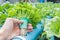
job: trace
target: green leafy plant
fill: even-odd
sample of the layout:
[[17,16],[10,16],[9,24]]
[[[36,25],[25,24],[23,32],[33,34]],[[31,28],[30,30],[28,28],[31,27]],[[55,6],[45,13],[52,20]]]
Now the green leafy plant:
[[54,10],[53,12],[54,7],[55,7],[53,3],[40,3],[36,4],[36,6],[40,11],[41,16],[42,14],[42,18],[44,18],[48,16],[50,16],[54,17]]
[[[36,25],[40,20],[41,22],[42,17],[39,12],[41,11],[37,8],[35,7],[33,7],[33,5],[26,2],[22,3],[24,2],[19,3],[11,4],[8,2],[0,6],[1,10],[0,8],[1,13],[0,16],[1,20],[0,18],[1,22],[0,24],[2,25],[7,17],[18,18],[18,19],[25,18],[29,19],[30,20],[30,24],[31,22],[32,24],[34,27],[34,29]],[[3,14],[3,15],[2,16],[2,14]],[[4,20],[4,21],[3,22],[3,20]]]
[[5,21],[7,17],[7,15],[1,12],[0,15],[0,26],[2,26]]
[[[33,25],[34,26],[42,19],[47,17],[48,16],[54,17],[55,16],[60,16],[60,12],[59,14],[60,9],[59,11],[56,9],[54,8],[60,8],[59,3],[56,3],[54,4],[50,2],[46,3],[41,3],[35,4],[35,8],[32,4],[25,2],[24,3],[22,2],[18,3],[20,2],[12,4],[8,2],[7,2],[2,5],[0,5],[0,13],[1,13],[7,16],[5,19],[3,18],[4,17],[3,15],[2,18],[3,19],[4,19],[4,20],[8,17],[17,18],[19,19],[25,17],[32,20],[31,22]],[[28,16],[27,17],[27,15],[28,15]],[[4,22],[5,21],[3,21],[3,22]],[[2,23],[1,22],[1,24],[2,24]]]
[[39,10],[35,7],[34,9],[31,4],[25,3],[21,3],[23,4],[17,3],[20,5],[16,6],[17,7],[16,10],[18,11],[16,16],[17,16],[18,19],[23,18],[27,18],[30,20],[30,24],[31,22],[34,27],[35,27],[38,22],[42,19],[39,13]]
[[45,25],[45,32],[47,32],[48,37],[49,35],[52,36],[53,35],[60,38],[60,17],[54,17],[54,19],[53,17],[49,23]]

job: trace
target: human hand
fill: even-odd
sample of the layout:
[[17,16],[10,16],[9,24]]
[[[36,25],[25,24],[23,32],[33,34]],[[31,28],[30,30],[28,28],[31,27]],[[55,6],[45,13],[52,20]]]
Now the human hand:
[[[6,39],[8,40],[14,37],[14,36],[17,36],[20,35],[20,29],[19,29],[19,24],[23,23],[23,21],[22,20],[19,20],[14,18],[8,18],[6,20],[0,31],[0,33],[3,39]],[[32,29],[32,24],[28,24],[28,29],[30,33],[30,30],[29,27],[31,27],[31,29]],[[32,31],[32,30],[31,30]]]

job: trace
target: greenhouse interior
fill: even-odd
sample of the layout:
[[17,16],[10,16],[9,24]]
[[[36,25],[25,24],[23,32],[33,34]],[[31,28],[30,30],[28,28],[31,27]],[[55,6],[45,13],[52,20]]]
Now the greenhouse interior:
[[60,40],[60,0],[0,0],[0,40]]

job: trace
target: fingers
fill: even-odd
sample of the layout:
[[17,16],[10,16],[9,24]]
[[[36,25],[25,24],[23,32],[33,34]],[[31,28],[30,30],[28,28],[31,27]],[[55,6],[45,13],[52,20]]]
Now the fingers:
[[20,29],[18,27],[14,27],[14,29],[13,29],[11,34],[9,35],[8,39],[11,39],[16,36],[20,35]]
[[[0,30],[0,33],[2,33],[2,35],[4,38],[7,38],[10,33],[12,32],[13,26],[13,22],[14,21],[7,19],[4,24]],[[4,35],[5,36],[3,36],[3,35]]]
[[32,23],[31,25],[29,22],[28,26],[28,30],[29,28],[33,29]]
[[23,21],[21,20],[17,20],[19,19],[12,18],[12,20],[16,23],[23,23]]
[[[21,23],[23,22],[19,20],[14,18],[7,18],[5,22],[0,31],[1,34],[4,35],[4,38],[8,38],[8,37],[14,29],[14,32],[16,32],[16,34],[20,31],[17,31],[18,27],[17,23]],[[16,26],[15,24],[16,22]]]
[[29,23],[28,26],[28,30],[26,31],[31,32],[33,31],[33,27],[32,24]]
[[8,19],[13,21],[14,23],[18,23],[19,24],[24,22],[21,20],[19,20],[15,18],[7,18],[8,21]]

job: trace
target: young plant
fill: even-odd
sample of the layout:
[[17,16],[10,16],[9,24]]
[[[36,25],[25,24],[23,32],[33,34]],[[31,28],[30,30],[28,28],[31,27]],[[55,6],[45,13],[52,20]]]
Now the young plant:
[[47,24],[45,24],[45,31],[49,37],[50,34],[50,36],[54,36],[53,35],[59,38],[60,38],[60,17],[55,17],[53,18],[52,18],[50,22]]

